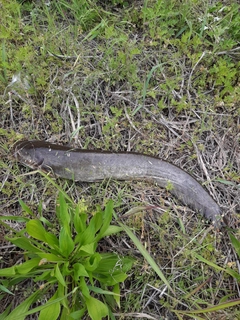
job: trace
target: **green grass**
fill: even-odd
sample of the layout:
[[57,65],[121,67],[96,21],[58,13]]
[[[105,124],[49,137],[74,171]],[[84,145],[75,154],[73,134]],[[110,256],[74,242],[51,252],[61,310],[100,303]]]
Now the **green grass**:
[[[19,139],[44,139],[90,149],[129,150],[159,156],[178,165],[194,175],[212,194],[217,202],[237,220],[239,211],[239,149],[239,53],[240,30],[239,3],[231,1],[151,1],[94,1],[63,1],[40,2],[4,0],[1,4],[0,31],[1,42],[0,67],[0,122],[1,222],[4,215],[14,217],[1,226],[1,233],[9,240],[15,235],[25,237],[26,223],[40,223],[59,240],[61,221],[57,220],[56,201],[59,190],[65,190],[73,209],[84,199],[91,213],[98,207],[105,208],[109,199],[113,200],[115,211],[118,217],[127,212],[137,212],[122,221],[125,232],[102,240],[104,254],[114,252],[123,257],[129,254],[137,259],[121,289],[121,309],[117,308],[104,294],[94,292],[94,298],[103,301],[116,318],[135,319],[137,313],[157,319],[171,315],[176,318],[219,319],[222,315],[227,319],[239,319],[238,294],[239,272],[235,256],[239,253],[239,231],[218,234],[208,229],[200,217],[155,186],[142,182],[105,182],[92,184],[72,184],[67,181],[56,180],[54,187],[48,179],[38,175],[25,176],[27,169],[17,164],[12,157],[11,146]],[[49,291],[46,300],[37,300],[41,292],[34,282],[34,277],[21,286],[16,284],[8,286],[9,279],[3,278],[0,313],[13,314],[23,307],[25,312],[44,312],[44,306],[52,308],[54,304],[75,313],[68,301],[79,293],[76,285],[51,299]],[[16,270],[31,260],[37,253],[27,254],[6,243],[0,269]],[[42,239],[35,239],[33,234],[27,234],[44,251]],[[87,310],[86,302],[82,296],[82,309]],[[57,263],[49,266],[54,275]],[[74,239],[76,232],[74,228],[69,231]],[[27,205],[20,207],[19,198]],[[74,224],[71,213],[70,226]],[[51,286],[52,297],[55,289]]]

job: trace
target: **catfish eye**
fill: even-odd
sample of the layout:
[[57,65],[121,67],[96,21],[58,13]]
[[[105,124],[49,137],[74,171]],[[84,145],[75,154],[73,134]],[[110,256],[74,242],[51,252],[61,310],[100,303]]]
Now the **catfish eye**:
[[44,158],[40,158],[42,159],[39,159],[36,163],[37,166],[41,166],[43,164],[44,160]]

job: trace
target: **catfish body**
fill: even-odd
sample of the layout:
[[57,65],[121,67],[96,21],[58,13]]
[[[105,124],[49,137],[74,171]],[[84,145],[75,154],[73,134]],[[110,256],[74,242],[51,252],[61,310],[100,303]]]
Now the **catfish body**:
[[176,166],[168,162],[155,157],[142,154],[127,152],[122,152],[116,153],[112,152],[77,149],[69,147],[36,140],[37,141],[20,141],[15,146],[15,157],[22,163],[32,168],[38,168],[48,172],[51,171],[57,176],[75,181],[92,182],[100,181],[106,179],[129,180],[139,180],[155,182],[161,187],[166,188],[183,203],[212,221],[216,227],[222,227],[222,211],[220,207],[213,199],[210,195],[190,174]]

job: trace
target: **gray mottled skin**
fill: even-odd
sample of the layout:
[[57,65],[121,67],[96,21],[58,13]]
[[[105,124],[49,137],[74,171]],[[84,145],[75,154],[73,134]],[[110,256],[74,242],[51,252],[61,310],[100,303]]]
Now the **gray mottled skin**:
[[15,146],[15,157],[22,163],[32,168],[38,168],[47,171],[51,171],[57,176],[77,181],[93,182],[100,181],[104,179],[133,180],[139,180],[152,181],[156,183],[161,187],[171,186],[169,191],[186,205],[199,212],[208,219],[212,221],[217,228],[223,225],[221,216],[222,210],[205,189],[190,175],[178,167],[166,161],[150,156],[127,152],[119,153],[73,149],[69,147],[53,144],[43,141],[20,141]]

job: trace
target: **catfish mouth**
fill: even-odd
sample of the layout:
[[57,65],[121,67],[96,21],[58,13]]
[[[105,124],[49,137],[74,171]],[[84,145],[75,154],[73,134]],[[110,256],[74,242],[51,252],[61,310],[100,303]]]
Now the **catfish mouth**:
[[26,162],[22,160],[25,158],[22,155],[21,157],[21,152],[24,147],[27,144],[23,142],[26,142],[24,141],[18,141],[20,142],[16,142],[13,147],[13,155],[17,160],[21,162]]
[[34,157],[31,156],[28,151],[29,150],[34,147],[32,143],[28,141],[19,141],[13,145],[13,154],[16,159],[23,164],[33,169],[38,169],[42,164],[44,160],[45,159],[41,159],[38,164],[38,162],[33,160]]
[[14,154],[14,155],[17,159],[17,155],[18,156],[20,151],[27,147],[29,148],[28,145],[32,144],[28,141],[24,140],[23,141],[19,141],[14,144],[13,146]]

